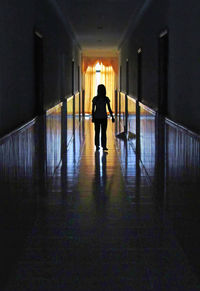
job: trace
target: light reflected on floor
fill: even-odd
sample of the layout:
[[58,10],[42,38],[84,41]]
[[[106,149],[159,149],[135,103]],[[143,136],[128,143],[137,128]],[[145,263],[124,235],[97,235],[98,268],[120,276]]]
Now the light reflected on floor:
[[[7,140],[0,145],[1,157],[1,173],[2,197],[1,209],[2,215],[1,226],[3,235],[1,253],[3,270],[0,289],[4,291],[47,291],[66,290],[75,291],[103,290],[107,291],[134,290],[172,290],[193,291],[198,290],[199,283],[177,238],[165,207],[161,207],[154,198],[155,165],[156,161],[155,118],[146,114],[141,119],[141,159],[137,158],[136,141],[126,142],[115,138],[115,133],[122,130],[122,123],[108,121],[108,152],[95,152],[94,141],[94,125],[89,117],[79,121],[68,114],[65,105],[58,111],[42,118],[19,134]],[[173,178],[174,166],[169,156],[169,166],[168,179]],[[167,134],[171,134],[168,152],[171,153],[172,133],[169,128]],[[167,189],[177,189],[171,181]],[[175,212],[168,200],[171,215]],[[194,170],[192,177],[199,172]],[[191,158],[194,163],[194,151]],[[176,176],[181,172],[177,170]]]

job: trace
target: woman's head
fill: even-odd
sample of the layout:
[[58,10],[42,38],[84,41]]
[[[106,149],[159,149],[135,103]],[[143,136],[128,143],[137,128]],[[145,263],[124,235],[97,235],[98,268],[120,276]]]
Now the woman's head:
[[102,96],[106,96],[106,89],[104,85],[103,84],[99,84],[101,85],[98,85],[97,94]]

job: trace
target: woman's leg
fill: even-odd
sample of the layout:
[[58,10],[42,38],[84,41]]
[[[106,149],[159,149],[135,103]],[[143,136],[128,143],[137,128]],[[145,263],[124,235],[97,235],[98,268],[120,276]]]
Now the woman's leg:
[[100,121],[99,120],[95,120],[95,146],[98,147],[99,147],[99,140],[100,126]]
[[107,122],[107,118],[103,119],[101,121],[101,146],[104,148],[106,148],[107,138],[106,138]]

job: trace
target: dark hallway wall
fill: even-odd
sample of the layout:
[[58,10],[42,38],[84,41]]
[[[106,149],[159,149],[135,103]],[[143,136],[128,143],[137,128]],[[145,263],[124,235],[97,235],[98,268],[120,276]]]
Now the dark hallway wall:
[[198,0],[188,1],[176,1],[170,0],[169,15],[168,19],[170,32],[169,36],[170,44],[169,83],[169,106],[170,118],[183,124],[200,133],[200,84],[199,80],[200,76],[200,38],[198,37],[200,28],[200,3]]
[[121,47],[122,81],[122,90],[126,92],[126,60],[128,57],[130,70],[129,79],[129,92],[133,97],[137,98],[137,49],[142,47],[142,102],[152,108],[157,110],[158,104],[158,82],[159,78],[158,73],[158,37],[161,31],[167,28],[169,32],[169,52],[168,75],[168,112],[167,116],[174,121],[179,123],[196,132],[200,132],[200,116],[199,112],[200,104],[199,94],[200,90],[199,74],[200,76],[199,56],[200,42],[197,36],[200,25],[199,19],[200,5],[196,0],[191,2],[167,0],[162,1],[157,0],[149,2],[138,18],[136,18],[136,25],[134,25],[127,38]]
[[[60,98],[64,96],[68,96],[72,94],[72,61],[73,59],[75,64],[74,68],[76,69],[78,64],[80,64],[80,50],[76,42],[73,38],[71,31],[68,24],[65,19],[58,7],[53,1],[45,0],[47,1],[37,1],[36,11],[40,11],[37,15],[36,23],[36,27],[40,30],[44,38],[44,87],[45,109],[47,109],[53,106],[60,101]],[[76,77],[74,85],[76,92],[78,86]],[[63,87],[62,83],[62,77],[65,83]],[[63,75],[61,71],[62,68],[64,68]],[[63,88],[63,92],[61,92],[61,87]],[[77,75],[75,71],[74,75]]]
[[0,28],[1,39],[0,54],[0,102],[0,135],[6,133],[22,123],[30,119],[34,116],[34,81],[33,54],[34,40],[33,36],[34,16],[34,1],[21,1],[24,3],[17,4],[17,2],[13,0],[9,0],[1,3],[0,16],[1,21]]
[[137,24],[133,32],[129,34],[126,40],[123,44],[121,50],[122,76],[122,90],[126,92],[126,60],[128,57],[129,63],[129,92],[131,96],[137,97],[137,50],[142,47],[142,101],[150,106],[156,106],[158,97],[157,93],[158,87],[158,41],[157,37],[161,29],[166,27],[166,13],[168,8],[167,1],[152,1],[151,0],[152,4],[146,7],[137,21]]
[[[1,35],[0,58],[0,132],[0,137],[36,116],[35,76],[34,52],[34,30],[36,29],[43,35],[44,59],[43,63],[44,67],[44,110],[48,109],[56,104],[60,102],[61,97],[72,94],[72,58],[78,65],[80,62],[80,56],[79,48],[64,17],[54,1],[48,0],[41,1],[35,0],[26,1],[22,0],[19,5],[15,0],[9,0],[1,4],[0,17],[1,21],[0,30]],[[75,82],[75,90],[77,90],[77,82]]]

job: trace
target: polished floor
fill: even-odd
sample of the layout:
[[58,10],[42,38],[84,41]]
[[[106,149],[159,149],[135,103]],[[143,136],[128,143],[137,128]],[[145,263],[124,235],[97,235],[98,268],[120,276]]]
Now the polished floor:
[[90,119],[83,119],[80,123],[58,112],[41,118],[35,123],[24,129],[17,134],[2,141],[0,146],[1,162],[1,211],[2,215],[1,228],[1,272],[0,291],[55,291],[59,290],[74,291],[109,291],[172,290],[191,291],[200,290],[200,285],[198,276],[176,236],[171,220],[156,201],[154,195],[154,186],[143,163],[139,161],[131,143],[116,139],[114,134],[121,129],[118,123],[114,124],[109,120],[108,127],[108,153],[102,152],[95,152],[93,125]]

